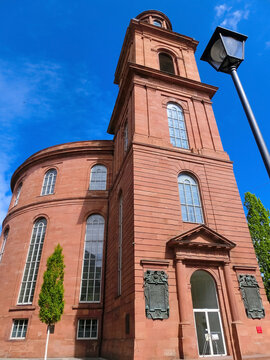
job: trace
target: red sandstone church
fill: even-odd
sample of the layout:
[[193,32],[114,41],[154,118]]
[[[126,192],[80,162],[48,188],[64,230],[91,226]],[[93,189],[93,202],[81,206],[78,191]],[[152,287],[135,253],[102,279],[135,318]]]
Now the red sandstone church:
[[59,242],[62,246],[65,258],[65,307],[63,316],[50,338],[48,353],[49,358],[88,358],[101,356],[111,360],[155,360],[198,359],[202,357],[223,357],[227,359],[270,359],[270,307],[266,297],[234,176],[232,163],[223,149],[212,109],[211,100],[217,89],[200,81],[194,54],[198,41],[172,31],[172,26],[167,16],[158,11],[145,11],[130,21],[115,74],[115,83],[119,85],[119,92],[107,132],[114,135],[113,141],[83,141],[54,146],[40,151],[29,158],[16,170],[11,180],[13,195],[8,213],[3,223],[0,251],[0,358],[42,358],[45,344],[46,326],[39,321],[38,298],[47,259]]

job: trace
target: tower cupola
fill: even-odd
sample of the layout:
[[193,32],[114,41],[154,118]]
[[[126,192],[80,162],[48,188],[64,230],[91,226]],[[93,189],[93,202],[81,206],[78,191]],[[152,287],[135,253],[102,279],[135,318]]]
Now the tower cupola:
[[172,30],[172,26],[170,21],[168,17],[166,15],[159,11],[155,10],[148,10],[139,14],[136,18],[137,19],[143,22],[145,22],[158,27],[164,28],[170,30]]

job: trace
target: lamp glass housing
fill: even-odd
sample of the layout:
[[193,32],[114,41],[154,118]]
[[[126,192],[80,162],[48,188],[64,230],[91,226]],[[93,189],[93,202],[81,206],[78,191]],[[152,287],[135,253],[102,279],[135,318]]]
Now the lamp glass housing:
[[231,68],[233,65],[236,69],[244,59],[244,45],[247,38],[245,35],[220,27],[217,27],[206,48],[200,60],[206,61],[218,71],[229,73],[231,72]]

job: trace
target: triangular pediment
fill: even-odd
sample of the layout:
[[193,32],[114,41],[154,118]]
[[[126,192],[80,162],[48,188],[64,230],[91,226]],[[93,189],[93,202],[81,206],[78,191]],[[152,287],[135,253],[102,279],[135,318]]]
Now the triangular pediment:
[[195,247],[202,248],[214,248],[225,249],[229,250],[236,246],[236,244],[226,238],[210,228],[205,225],[199,225],[194,228],[187,231],[169,240],[166,244],[170,247],[190,247],[197,248]]

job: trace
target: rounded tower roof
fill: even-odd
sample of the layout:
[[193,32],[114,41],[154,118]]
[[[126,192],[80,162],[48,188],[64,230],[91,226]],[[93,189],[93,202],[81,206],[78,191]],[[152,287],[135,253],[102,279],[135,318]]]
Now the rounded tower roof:
[[172,30],[172,25],[168,17],[163,13],[159,11],[155,10],[149,10],[145,11],[136,16],[136,20],[137,19],[141,21],[149,23],[149,24],[164,28],[170,30]]

